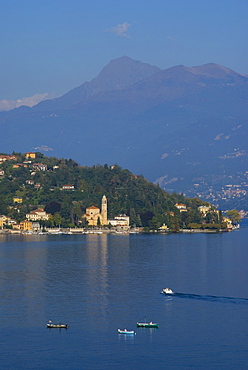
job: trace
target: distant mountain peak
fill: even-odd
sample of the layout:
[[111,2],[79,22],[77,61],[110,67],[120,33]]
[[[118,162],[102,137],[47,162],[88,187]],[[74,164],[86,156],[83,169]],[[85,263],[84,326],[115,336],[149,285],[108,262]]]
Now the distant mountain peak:
[[207,77],[213,77],[219,79],[228,77],[233,76],[233,77],[239,75],[239,74],[228,68],[215,63],[209,63],[199,66],[192,67],[192,69],[196,70],[197,72],[202,74],[206,76]]
[[97,76],[89,82],[87,82],[69,91],[69,92],[58,98],[51,100],[44,101],[36,106],[39,110],[41,108],[46,110],[55,109],[67,109],[85,103],[90,98],[100,93],[122,89],[153,75],[162,70],[155,66],[132,59],[126,56],[124,56],[112,60],[107,64]]
[[134,60],[127,56],[123,56],[112,60],[104,67],[97,77],[90,82],[91,86],[94,90],[104,91],[120,89],[124,88],[132,84],[140,81],[162,70],[155,66],[135,60]]

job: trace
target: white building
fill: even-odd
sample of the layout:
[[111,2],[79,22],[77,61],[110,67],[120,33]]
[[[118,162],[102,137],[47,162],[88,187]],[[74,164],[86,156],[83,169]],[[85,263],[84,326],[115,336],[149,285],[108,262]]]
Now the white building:
[[129,228],[129,216],[124,215],[121,215],[114,217],[114,219],[109,219],[108,222],[111,226],[126,228]]
[[48,220],[50,215],[44,211],[43,207],[32,211],[28,214],[26,214],[26,219],[30,221],[44,220]]

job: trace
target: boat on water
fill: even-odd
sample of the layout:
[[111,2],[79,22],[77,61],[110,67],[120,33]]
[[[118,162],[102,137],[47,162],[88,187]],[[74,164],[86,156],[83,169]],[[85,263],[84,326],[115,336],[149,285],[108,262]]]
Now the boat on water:
[[153,328],[157,328],[159,327],[158,323],[148,322],[142,322],[144,323],[140,322],[137,322],[137,327]]
[[122,331],[122,329],[118,329],[118,333],[121,334],[128,334],[135,335],[136,333],[132,330],[123,329]]
[[67,324],[63,324],[60,322],[56,324],[52,323],[52,322],[50,319],[49,322],[47,324],[47,328],[60,328],[58,329],[64,328],[66,329],[70,326]]
[[161,293],[168,294],[173,294],[175,293],[171,290],[173,289],[171,289],[167,287],[168,288],[164,288]]

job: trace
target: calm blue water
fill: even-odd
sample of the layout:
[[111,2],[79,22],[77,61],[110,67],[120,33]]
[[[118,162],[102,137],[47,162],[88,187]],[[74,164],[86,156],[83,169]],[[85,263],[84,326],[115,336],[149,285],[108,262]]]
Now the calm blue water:
[[[1,324],[0,347],[0,369],[121,369],[186,369],[190,368],[221,369],[248,369],[248,228],[244,227],[237,232],[212,235],[96,235],[18,236],[0,237],[0,316]],[[48,319],[69,323],[69,330],[46,329]],[[142,321],[146,318],[159,323],[159,329],[136,328],[136,321]],[[135,329],[137,334],[131,337],[117,334],[117,328]],[[159,292],[168,285],[178,294],[167,298]]]

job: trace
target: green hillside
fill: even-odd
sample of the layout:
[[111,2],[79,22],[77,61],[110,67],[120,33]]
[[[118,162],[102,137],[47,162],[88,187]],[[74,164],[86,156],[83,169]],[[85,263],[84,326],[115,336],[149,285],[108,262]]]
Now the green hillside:
[[[24,219],[26,214],[39,207],[43,207],[47,212],[53,214],[49,222],[51,226],[61,225],[65,227],[84,226],[82,217],[87,207],[92,206],[100,207],[102,196],[106,195],[108,202],[108,218],[112,218],[120,214],[130,215],[130,226],[144,227],[156,229],[164,223],[176,231],[180,227],[186,227],[191,223],[200,223],[202,219],[197,207],[206,203],[196,198],[191,199],[175,193],[169,194],[156,185],[149,182],[140,175],[135,175],[126,169],[122,169],[117,165],[96,165],[92,167],[80,166],[73,160],[61,159],[45,156],[41,153],[35,153],[36,159],[26,158],[25,154],[12,152],[13,160],[9,154],[0,154],[0,213],[9,216],[19,222]],[[181,213],[175,206],[176,202],[186,204],[187,212]],[[14,197],[21,198],[21,203],[14,203]],[[70,184],[71,189],[62,188]],[[5,156],[10,156],[7,160],[3,160]],[[211,218],[210,222],[217,221]]]

